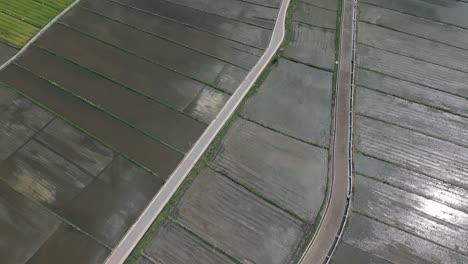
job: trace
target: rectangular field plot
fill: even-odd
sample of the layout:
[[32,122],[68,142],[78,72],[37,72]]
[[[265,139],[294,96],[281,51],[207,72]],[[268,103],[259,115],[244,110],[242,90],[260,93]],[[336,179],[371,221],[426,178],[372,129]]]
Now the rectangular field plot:
[[380,26],[409,34],[464,49],[468,49],[468,30],[466,29],[451,25],[441,23],[431,20],[379,7],[365,4],[360,4],[359,9],[360,9],[359,16],[360,20],[368,23],[372,23]]
[[387,261],[376,256],[372,254],[350,245],[342,241],[338,246],[335,252],[331,261],[332,264],[362,264],[366,263],[371,264],[392,264],[391,262]]
[[324,147],[327,147],[329,143],[332,97],[332,73],[307,66],[303,64],[290,61],[282,58],[273,68],[270,74],[257,93],[247,102],[243,116],[258,123],[271,128],[298,139]]
[[299,2],[297,6],[293,15],[293,21],[294,21],[309,25],[329,29],[336,29],[336,12]]
[[247,2],[263,6],[278,8],[281,6],[281,0],[248,0],[244,2]]
[[177,206],[173,213],[175,220],[186,227],[209,243],[230,255],[246,263],[271,264],[287,264],[292,263],[296,256],[298,247],[302,244],[305,238],[305,225],[285,212],[275,207],[210,169],[205,169],[198,176]]
[[458,116],[436,109],[408,101],[368,89],[359,86],[356,90],[356,113],[361,115],[370,117],[403,127],[438,138],[453,142],[468,147],[468,118]]
[[468,257],[426,240],[369,218],[356,213],[352,213],[349,219],[348,227],[345,231],[343,241],[351,245],[394,263],[430,264],[443,263],[468,263]]
[[311,5],[319,7],[333,11],[337,11],[338,5],[338,0],[301,0],[300,2],[306,3]]
[[[16,62],[21,66],[58,85],[63,89],[80,98],[84,99],[88,102],[113,115],[125,122],[153,137],[181,151],[187,151],[193,143],[204,130],[206,125],[167,106],[111,81],[42,49],[36,47],[32,47]],[[47,68],[42,66],[47,64]]]
[[374,25],[360,22],[358,24],[359,32],[357,40],[360,43],[398,54],[432,63],[449,68],[465,72],[468,72],[468,66],[466,62],[468,59],[468,51],[463,49],[440,43],[388,29]]
[[[217,35],[243,43],[257,48],[266,49],[270,40],[271,30],[248,24],[205,12],[185,6],[167,1],[159,0],[116,0],[116,2],[146,11],[150,13],[170,19],[213,33]],[[92,0],[84,0],[88,1]]]
[[395,187],[444,204],[453,208],[464,212],[468,214],[468,195],[464,189],[416,172],[400,167],[396,165],[379,160],[356,153],[354,161],[355,163],[355,173],[383,182]]
[[256,190],[269,199],[275,201],[281,207],[293,212],[303,219],[311,221],[319,211],[325,191],[328,161],[327,156],[327,150],[290,138],[251,122],[240,119],[234,123],[215,156],[212,166],[217,170],[243,184]]
[[355,194],[353,200],[353,210],[392,226],[395,226],[402,230],[448,248],[452,250],[466,255],[468,251],[468,214],[449,207],[445,205],[420,196],[359,175],[357,174],[354,181]]
[[84,172],[76,166],[34,140],[30,141],[17,152],[9,158],[0,164],[0,178],[9,184],[14,189],[25,196],[40,203],[56,212],[59,211],[89,184],[94,180],[94,177]]
[[110,252],[110,250],[87,235],[71,226],[67,224],[63,223],[48,239],[37,251],[27,263],[30,264],[60,264],[64,263],[71,264],[78,264],[91,263],[95,264],[99,263],[103,263],[106,257]]
[[253,67],[263,51],[260,49],[240,43],[194,27],[192,27],[183,23],[162,17],[134,8],[109,1],[80,1],[79,6],[101,15],[151,34],[185,46],[228,62],[247,70]]
[[4,182],[0,180],[0,231],[1,235],[0,240],[2,244],[0,248],[0,258],[3,263],[25,263],[49,237],[59,226],[61,222],[58,217],[49,212],[43,207],[31,201],[22,195],[15,191]]
[[141,165],[151,170],[155,173],[166,178],[179,162],[183,155],[158,141],[151,138],[136,130],[127,124],[109,115],[78,98],[64,91],[45,80],[15,65],[11,65],[0,72],[0,81],[28,96],[46,105],[49,109],[71,121],[76,125],[127,156],[136,161]]
[[[119,155],[81,131],[71,126],[59,118],[49,121],[51,116],[37,108],[28,100],[12,92],[4,87],[0,92],[0,108],[6,110],[0,117],[7,125],[2,134],[6,133],[6,137],[0,137],[23,146],[14,146],[14,153],[2,150],[2,154],[9,154],[8,158],[1,160],[0,165],[0,231],[6,241],[0,251],[0,257],[7,263],[42,263],[101,263],[108,253],[108,249],[114,247],[162,185],[164,180]],[[9,125],[13,126],[19,132],[9,129]],[[16,116],[11,122],[6,118]]]
[[158,232],[151,240],[145,249],[143,253],[155,262],[153,263],[170,264],[184,264],[188,263],[195,264],[216,264],[220,263],[229,264],[234,264],[234,262],[192,234],[176,223],[168,219],[167,222],[160,228]]
[[385,75],[362,69],[356,69],[356,84],[368,88],[413,102],[442,110],[450,113],[468,117],[468,98],[464,98],[453,94],[447,93],[442,90],[438,90]]
[[61,22],[74,29],[136,55],[188,76],[217,87],[225,91],[234,92],[237,87],[247,74],[245,70],[199,52],[150,34],[82,9],[75,9],[64,17]]
[[94,181],[74,199],[64,209],[60,214],[86,232],[104,243],[109,247],[114,247],[127,231],[162,185],[164,181],[160,178],[153,175],[120,156],[116,156],[110,165],[100,174],[98,178]]
[[61,119],[56,119],[35,136],[35,139],[52,150],[60,155],[73,162],[81,168],[94,176],[98,176],[104,168],[108,166],[114,157],[114,153],[103,145],[98,142],[88,135],[71,126]]
[[0,84],[0,150],[0,162],[5,160],[25,143],[33,135],[42,128],[53,118],[52,115],[36,106],[30,101]]
[[428,136],[373,119],[357,116],[355,119],[355,149],[369,156],[384,160],[435,178],[464,188],[468,188],[468,180],[466,168],[468,163],[468,148]]
[[218,91],[209,87],[205,87],[200,93],[194,101],[184,109],[184,113],[186,113],[191,116],[207,124],[214,120],[217,115],[230,97],[226,94]]
[[12,56],[19,50],[7,44],[0,41],[0,64],[2,64],[4,63],[12,57]]
[[407,57],[361,44],[357,44],[357,66],[362,68],[407,81],[423,85],[435,89],[458,95],[462,97],[468,98],[468,76],[466,73],[423,61]]
[[[57,25],[52,28],[37,41],[36,45],[72,61],[90,70],[103,75],[110,79],[114,80],[123,85],[180,110],[187,106],[197,95],[205,85],[195,81],[187,77],[148,61],[134,56],[122,50],[99,41],[62,25]],[[80,43],[80,45],[75,45],[75,43]]]
[[284,55],[287,57],[300,62],[322,68],[333,70],[335,66],[335,30],[319,28],[300,23],[293,22],[292,25],[292,32],[290,36],[290,43],[286,49]]
[[468,28],[468,3],[461,1],[436,1],[414,0],[394,0],[390,1],[384,0],[364,0],[361,2],[378,6],[423,18],[457,26],[464,28]]
[[252,4],[247,1],[217,0],[218,1],[206,0],[172,0],[172,2],[187,6],[210,13],[215,14],[235,20],[265,28],[273,29],[275,20],[279,9]]

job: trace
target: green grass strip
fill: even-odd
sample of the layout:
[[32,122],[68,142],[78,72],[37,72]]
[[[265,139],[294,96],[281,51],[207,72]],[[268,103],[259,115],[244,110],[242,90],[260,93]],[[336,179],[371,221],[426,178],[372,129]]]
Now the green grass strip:
[[41,4],[33,0],[0,0],[0,11],[5,13],[9,15],[38,27],[43,27],[60,12],[56,10],[43,4]]
[[40,4],[45,5],[54,9],[58,11],[61,11],[74,2],[74,0],[33,0],[36,2]]
[[0,39],[18,48],[20,48],[26,44],[41,28],[45,26],[63,10],[68,6],[74,2],[74,0],[0,0]]
[[18,19],[4,13],[0,13],[0,38],[16,47],[20,48],[30,40],[39,30],[39,28]]

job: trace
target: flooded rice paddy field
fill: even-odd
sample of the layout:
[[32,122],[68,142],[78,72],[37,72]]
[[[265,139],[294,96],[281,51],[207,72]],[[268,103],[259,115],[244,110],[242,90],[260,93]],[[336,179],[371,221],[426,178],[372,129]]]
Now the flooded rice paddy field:
[[[262,54],[269,42],[280,1],[228,1],[82,0],[39,38],[16,60],[0,72],[0,230],[2,234],[0,252],[1,263],[101,263],[122,237],[220,110]],[[0,59],[4,60],[17,51],[0,43]],[[300,223],[278,210],[278,214],[300,227]],[[259,200],[258,208],[269,208],[267,204]],[[219,186],[238,189],[220,181]],[[239,210],[239,216],[247,213]],[[298,243],[293,238],[290,243]]]
[[332,83],[333,73],[325,71],[285,59],[280,59],[277,66],[273,72],[271,77],[266,80],[264,84],[265,88],[258,91],[254,98],[247,103],[243,117],[254,121],[295,138],[324,147],[328,147],[330,132],[331,107],[330,102],[332,95]]
[[342,240],[334,256],[332,263],[468,263],[468,144],[467,140],[468,120],[468,71],[467,67],[468,45],[468,4],[463,2],[405,0],[390,1],[367,0],[359,2],[354,128],[354,192],[351,215]]
[[[143,244],[141,255],[137,252],[133,257],[136,263],[257,263],[273,264],[295,263],[300,255],[312,232],[312,225],[320,211],[327,189],[328,163],[333,86],[334,47],[334,30],[329,30],[333,35],[333,41],[327,42],[327,48],[333,52],[321,56],[326,61],[333,61],[330,69],[324,70],[321,65],[323,60],[319,58],[297,56],[295,60],[283,57],[274,64],[269,74],[254,95],[249,98],[219,144],[208,158],[208,163],[195,178],[153,237]],[[285,51],[293,50],[298,54],[308,54],[307,49],[319,55],[320,45],[307,44],[305,39],[295,39]],[[330,11],[330,21],[336,21],[336,12],[315,6],[328,3],[322,1],[309,1],[309,8]],[[321,29],[312,16],[310,20],[303,16],[304,26],[311,30]],[[192,5],[200,5],[205,1],[190,1]],[[299,8],[294,11],[295,17],[303,11]],[[249,1],[261,4],[265,1]],[[232,16],[237,15],[234,11],[230,11]],[[299,20],[294,18],[297,25]]]
[[18,51],[19,50],[5,43],[0,42],[0,64],[2,64],[9,60],[12,56],[13,57]]
[[336,13],[338,6],[334,1],[312,0],[298,1],[296,9],[299,10],[293,14],[292,23],[292,27],[290,35],[290,44],[284,53],[284,56],[291,60],[327,70],[333,71],[335,67],[335,39],[337,23]]

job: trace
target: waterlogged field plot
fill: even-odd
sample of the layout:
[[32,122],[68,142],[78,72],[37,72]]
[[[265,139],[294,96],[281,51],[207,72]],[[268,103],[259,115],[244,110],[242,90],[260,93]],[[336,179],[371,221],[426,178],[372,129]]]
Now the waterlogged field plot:
[[[137,8],[132,8],[125,5],[109,1],[82,1],[79,5],[84,8],[92,11],[103,16],[120,22],[124,24],[138,28],[144,32],[156,35],[164,39],[189,47],[200,52],[231,63],[245,69],[250,69],[255,64],[262,52],[261,49],[246,45],[239,42],[235,39],[225,38],[218,34],[228,33],[220,29],[213,34],[204,28],[198,29],[198,26],[190,27],[185,23],[190,22],[195,25],[196,20],[186,16],[186,19],[174,20],[179,12],[170,13],[172,19],[166,19],[165,17],[154,15],[148,12],[143,12]],[[254,33],[250,36],[256,36]]]
[[310,67],[301,63],[297,63],[284,59],[280,59],[278,65],[273,69],[271,73],[264,83],[264,89],[261,89],[247,104],[245,110],[242,114],[245,118],[252,120],[262,125],[273,129],[310,143],[324,147],[328,147],[329,142],[331,113],[332,87],[332,82],[333,74],[325,71]]
[[[165,217],[156,222],[156,233],[142,241],[138,251],[129,259],[129,263],[151,264],[194,263],[249,263],[270,264],[296,263],[304,247],[310,239],[325,197],[327,184],[330,131],[333,87],[333,74],[330,69],[315,68],[311,66],[335,61],[335,52],[323,52],[322,46],[313,44],[313,40],[301,39],[299,45],[296,40],[284,50],[294,50],[295,54],[313,55],[293,61],[289,58],[281,58],[272,65],[267,76],[258,89],[246,102],[233,121],[228,130],[222,133],[222,139],[205,157],[206,163],[192,182],[188,182],[176,197],[180,197],[173,207],[166,208]],[[212,5],[209,11],[233,17],[239,15],[233,10],[222,12]],[[207,1],[188,1],[178,0],[174,2],[200,7]],[[326,1],[316,1],[315,5],[308,4],[310,12],[314,8],[322,10],[319,6],[330,7]],[[327,17],[327,21],[336,21],[337,11],[325,10],[333,17]],[[327,31],[333,39],[327,39],[327,43],[334,43],[335,29]],[[298,9],[293,13],[305,20],[308,16]],[[263,1],[247,1],[253,3],[268,5]],[[316,26],[306,25],[313,30],[321,28]],[[238,5],[237,1],[232,1],[232,6]],[[333,49],[333,45],[327,45],[328,50]],[[334,63],[327,63],[333,69]],[[255,19],[248,23],[256,23]]]
[[269,29],[273,29],[279,6],[271,8],[246,1],[233,1],[221,0],[214,2],[210,0],[173,0],[172,2],[203,10],[209,13],[218,14],[234,20],[241,21],[245,23],[250,24]]
[[[70,263],[75,264],[102,263],[200,136],[255,64],[268,44],[280,2],[270,5],[255,5],[242,1],[185,1],[142,0],[100,1],[82,0],[43,34],[17,59],[0,72],[0,189],[0,225],[1,237],[0,257],[2,264],[35,263]],[[0,55],[8,58],[35,33],[71,2],[61,1],[23,1],[0,1],[0,20],[22,29],[13,34],[0,30],[12,39],[0,43]],[[213,254],[222,259],[231,259],[221,254]],[[15,19],[20,22],[9,22],[5,19]]]
[[304,238],[303,225],[300,221],[285,212],[273,206],[259,197],[228,179],[209,169],[205,169],[201,173],[174,211],[175,219],[195,233],[200,235],[209,243],[238,259],[253,263],[269,263],[274,264],[291,263],[297,254],[296,250]]
[[18,48],[22,47],[30,39],[44,26],[64,9],[74,1],[72,0],[44,0],[17,0],[13,1],[7,0],[0,0],[0,39]]
[[[184,228],[172,221],[169,221],[162,226],[157,235],[151,240],[145,253],[148,257],[157,261],[157,263],[161,263],[184,264],[188,262],[195,264],[216,264],[221,263],[232,264],[236,263],[228,257],[219,252],[213,251],[210,246]],[[151,263],[149,259],[146,263]]]
[[[99,38],[105,42],[122,48],[139,56],[158,63],[182,73],[231,93],[235,91],[240,82],[245,78],[247,71],[224,61],[208,56],[197,51],[177,44],[161,38],[157,38],[148,33],[140,31],[129,26],[118,23],[93,13],[78,9],[65,16],[62,22],[71,28],[79,30],[95,38]],[[165,51],[164,53],[160,52],[154,52],[154,47]],[[137,42],[133,41],[136,39],[140,40]]]
[[[114,1],[123,5],[137,9],[144,10],[152,14],[163,17],[172,19],[178,22],[206,31],[224,38],[230,39],[255,48],[266,49],[269,43],[271,34],[271,29],[257,26],[241,20],[235,20],[230,18],[223,14],[222,10],[208,12],[196,5],[192,8],[188,6],[171,1],[157,0],[118,0]],[[222,3],[231,2],[235,2],[246,3],[243,1],[233,1],[223,0]],[[205,3],[214,3],[218,1],[210,0]],[[89,3],[89,0],[84,1]]]
[[328,150],[304,143],[274,132],[252,122],[239,119],[233,126],[213,159],[212,167],[242,184],[255,189],[263,196],[267,197],[282,207],[308,221],[313,221],[320,208],[326,187],[327,163]]
[[325,1],[319,0],[298,1],[296,13],[292,16],[292,30],[290,36],[290,44],[284,53],[286,57],[292,60],[316,67],[322,68],[331,71],[335,69],[335,43],[336,25],[337,21],[336,17],[338,5],[338,0]]
[[1,42],[0,43],[0,64],[2,64],[11,58],[18,50],[15,48],[5,43]]
[[2,151],[0,157],[1,206],[0,229],[5,243],[0,250],[0,256],[3,263],[39,263],[100,263],[136,218],[163,183],[163,179],[141,168],[70,125],[35,105],[30,101],[2,86],[0,106],[3,110],[0,116],[1,123],[0,146]]
[[466,63],[468,52],[468,22],[467,17],[468,3],[459,1],[447,2],[411,0],[382,1],[378,0],[364,0],[359,3],[358,21],[355,101],[354,112],[354,191],[352,213],[342,241],[332,262],[337,264],[350,263],[349,259],[356,256],[360,263],[468,263],[468,143],[467,139],[468,121],[468,70]]
[[[206,26],[218,24],[209,21],[223,21],[224,25],[238,25],[244,28],[244,35],[255,37],[261,35],[267,41],[271,31],[218,14],[221,10],[204,10],[199,6],[195,8],[167,1],[152,2],[137,0],[126,3],[118,3],[107,1],[90,1],[84,0],[49,30],[12,66],[0,73],[3,78],[2,82],[41,103],[135,160],[143,166],[165,178],[216,115],[262,53],[261,47],[254,47],[240,42],[237,36],[227,37],[224,33],[230,33],[226,27],[219,28],[213,34]],[[258,6],[259,10],[277,13],[277,8]],[[239,1],[231,5],[244,8],[250,4]],[[122,138],[133,138],[132,143],[122,142]],[[156,7],[164,16],[152,13]],[[91,117],[83,118],[83,111],[89,113]],[[196,20],[192,12],[199,12]],[[265,33],[258,34],[257,29]]]

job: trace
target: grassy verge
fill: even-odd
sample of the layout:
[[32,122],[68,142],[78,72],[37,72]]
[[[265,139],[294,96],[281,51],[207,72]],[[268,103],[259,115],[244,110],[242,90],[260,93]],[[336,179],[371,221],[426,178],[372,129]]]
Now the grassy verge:
[[[283,52],[288,45],[291,38],[292,18],[293,12],[296,6],[297,0],[291,0],[286,19],[286,35],[284,40],[271,62],[265,69],[259,77],[238,108],[233,115],[222,129],[215,139],[210,145],[207,150],[184,181],[181,186],[170,200],[147,232],[136,247],[125,263],[128,264],[134,264],[141,255],[143,250],[162,225],[169,217],[172,211],[188,189],[199,173],[206,167],[225,136],[229,130],[232,124],[240,115],[248,99],[256,93],[262,84],[267,78],[273,68],[282,56]],[[306,249],[307,245],[312,239],[318,227],[321,220],[321,215],[318,215],[313,222],[309,224],[309,228],[306,241],[300,251],[301,255]],[[336,45],[336,60],[338,60],[339,44],[339,26],[341,22],[341,0],[338,0],[337,25],[337,29],[335,41]],[[333,87],[336,87],[336,76],[337,66],[336,64],[333,77]],[[323,210],[325,204],[325,200],[321,206]]]
[[64,9],[75,0],[0,0],[0,39],[5,42],[17,48],[20,48],[28,42],[40,29],[46,25]]

